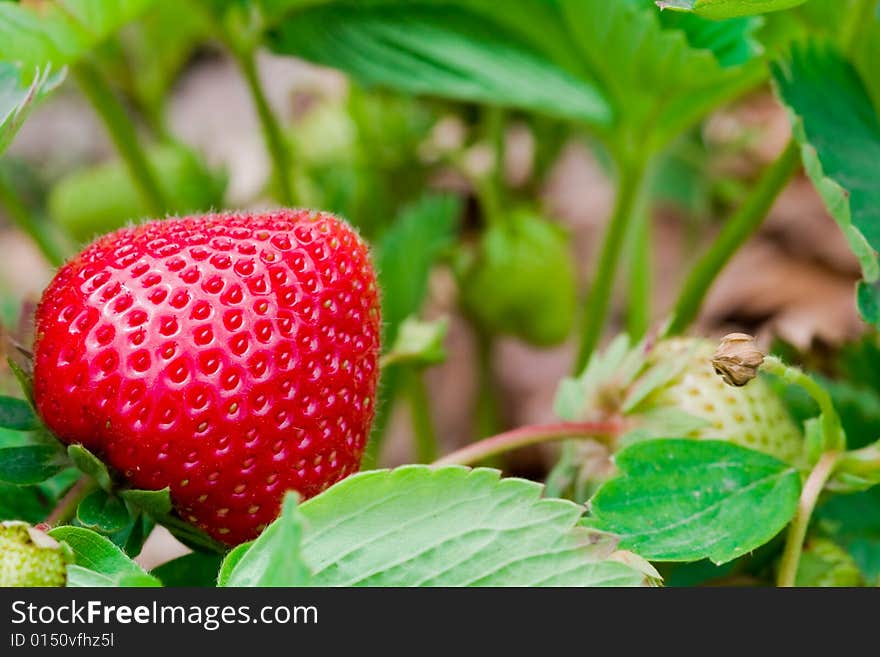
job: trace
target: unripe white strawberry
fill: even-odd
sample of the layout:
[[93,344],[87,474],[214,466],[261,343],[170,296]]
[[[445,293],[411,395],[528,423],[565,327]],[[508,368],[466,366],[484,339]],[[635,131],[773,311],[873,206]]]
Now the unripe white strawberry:
[[22,522],[2,522],[0,526],[0,587],[60,587],[65,585],[67,560],[61,546],[54,539]]
[[711,365],[716,343],[706,340],[682,338],[659,342],[648,361],[655,365],[680,361],[685,365],[678,374],[650,395],[640,407],[646,408],[675,408],[706,421],[703,425],[688,432],[684,437],[725,440],[772,455],[786,462],[797,461],[803,447],[803,438],[778,396],[764,380],[759,377],[743,387],[733,387],[724,382]]
[[790,464],[798,461],[803,450],[803,437],[777,395],[760,376],[743,387],[730,387],[716,372],[711,360],[717,344],[709,340],[697,338],[674,338],[653,343],[648,340],[630,349],[626,338],[619,338],[603,353],[596,354],[581,377],[564,382],[557,399],[557,413],[566,420],[579,421],[621,418],[628,431],[620,440],[621,445],[637,440],[652,438],[685,438],[725,440],[772,455]]

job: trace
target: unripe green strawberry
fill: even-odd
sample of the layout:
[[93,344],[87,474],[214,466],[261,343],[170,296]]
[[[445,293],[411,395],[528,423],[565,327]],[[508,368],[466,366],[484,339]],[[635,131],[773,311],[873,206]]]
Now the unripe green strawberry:
[[796,586],[803,587],[847,587],[864,586],[864,581],[858,566],[850,554],[840,546],[830,540],[822,538],[815,538],[807,542],[801,556],[796,577]]
[[[88,241],[96,235],[114,230],[130,222],[150,216],[152,212],[123,162],[115,160],[73,173],[59,182],[51,191],[48,200],[49,212],[54,220],[79,241]],[[178,213],[208,210],[221,204],[225,185],[225,176],[215,174],[208,169],[195,153],[178,144],[165,144],[150,149],[147,155],[150,166],[164,195],[170,205],[169,210]]]
[[483,235],[474,258],[463,274],[461,284],[463,305],[475,320],[488,331],[513,335],[538,346],[554,345],[565,339],[572,328],[576,305],[576,288],[575,271],[567,237],[560,228],[527,211],[519,211],[488,227]]
[[0,587],[60,587],[65,585],[67,560],[61,546],[46,534],[35,529],[23,522],[2,522],[0,526]]
[[743,387],[732,387],[726,384],[712,366],[715,342],[698,338],[675,338],[652,344],[645,342],[630,350],[625,338],[620,338],[604,353],[595,355],[582,377],[565,383],[557,400],[557,412],[565,419],[577,420],[622,417],[630,431],[622,440],[667,437],[725,440],[772,455],[786,462],[797,462],[803,450],[803,437],[774,390],[760,376]]

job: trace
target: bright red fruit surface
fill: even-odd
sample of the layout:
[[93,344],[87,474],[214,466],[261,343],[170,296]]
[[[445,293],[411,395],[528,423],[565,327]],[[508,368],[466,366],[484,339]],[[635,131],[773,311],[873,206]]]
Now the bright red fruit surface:
[[168,488],[179,515],[228,545],[254,538],[278,513],[284,492],[292,489],[309,498],[358,469],[372,419],[377,385],[380,324],[377,284],[366,244],[344,223],[331,215],[304,211],[283,211],[257,215],[214,215],[157,221],[105,235],[62,268],[46,290],[36,312],[35,398],[38,411],[49,428],[65,443],[81,443],[123,474],[134,487],[148,489]]

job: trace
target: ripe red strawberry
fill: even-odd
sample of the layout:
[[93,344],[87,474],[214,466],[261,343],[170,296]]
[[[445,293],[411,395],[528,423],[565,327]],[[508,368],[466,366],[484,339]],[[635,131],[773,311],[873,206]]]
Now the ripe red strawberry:
[[377,382],[380,322],[377,285],[367,247],[345,223],[328,214],[299,211],[282,211],[258,215],[212,215],[157,221],[112,233],[96,241],[62,268],[46,290],[36,312],[34,387],[36,407],[48,427],[65,443],[80,443],[103,458],[137,488],[151,489],[169,487],[176,512],[220,541],[233,545],[255,537],[277,515],[284,492],[295,489],[306,499],[358,469],[372,419]]

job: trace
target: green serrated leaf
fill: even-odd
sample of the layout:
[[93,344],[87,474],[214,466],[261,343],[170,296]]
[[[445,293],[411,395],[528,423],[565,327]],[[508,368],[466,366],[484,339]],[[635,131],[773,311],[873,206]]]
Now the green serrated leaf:
[[108,492],[112,491],[112,480],[105,464],[96,456],[82,445],[75,444],[68,446],[67,451],[69,457],[71,461],[80,471],[94,479],[102,489]]
[[693,12],[700,16],[717,20],[760,14],[778,11],[792,8],[804,3],[807,0],[657,0],[656,5],[662,9]]
[[584,508],[567,500],[541,499],[542,486],[522,479],[501,479],[499,471],[482,468],[406,466],[397,469],[365,472],[351,476],[299,506],[306,525],[302,543],[302,556],[313,572],[311,584],[317,586],[623,586],[644,584],[645,574],[625,564],[608,559],[615,546],[613,540],[577,526]]
[[374,4],[336,3],[299,12],[278,26],[269,43],[274,50],[345,70],[361,83],[388,87],[404,92],[480,102],[538,111],[550,115],[606,126],[612,118],[610,109],[602,95],[591,82],[572,75],[512,31],[505,24],[460,3],[437,6],[430,4],[393,2],[378,6]]
[[229,570],[229,575],[225,579],[225,586],[234,587],[268,587],[275,586],[288,587],[307,586],[310,582],[310,570],[302,558],[301,549],[304,522],[297,505],[297,495],[289,492],[285,497],[280,517],[269,526],[250,546],[246,552],[235,555],[236,565]]
[[223,560],[222,556],[218,554],[211,554],[200,552],[194,552],[168,561],[152,570],[150,574],[157,578],[167,587],[212,587],[216,585],[217,574]]
[[231,574],[252,545],[254,541],[250,541],[237,546],[228,552],[222,562],[217,575],[217,587],[227,587],[230,580]]
[[69,465],[60,447],[52,445],[28,445],[17,447],[9,447],[0,449],[0,482],[21,485],[37,484],[53,476]]
[[788,523],[796,510],[801,488],[800,476],[794,468],[772,457],[722,441],[679,439],[659,439],[634,444],[619,453],[614,460],[622,474],[602,486],[591,503],[595,527],[618,535],[624,548],[632,550],[651,561],[694,561],[707,558],[718,564],[732,560],[768,542]]
[[[649,130],[649,137],[637,145],[642,152],[658,150],[717,106],[758,83],[765,74],[755,56],[740,66],[724,66],[711,48],[691,48],[687,32],[664,25],[657,9],[644,2],[608,2],[604,0],[555,0],[574,38],[574,43],[584,67],[603,90],[608,90],[619,118],[617,123],[640,131]],[[750,38],[740,25],[731,23],[721,28],[733,31],[740,40]],[[610,136],[613,141],[625,133],[615,133]],[[747,51],[754,55],[754,49],[746,47]]]
[[118,576],[110,575],[73,564],[67,567],[67,587],[157,587],[162,585],[154,578],[147,574],[134,573]]
[[69,567],[68,586],[161,586],[159,580],[149,575],[107,538],[86,528],[67,526],[60,526],[48,532],[52,537],[70,547],[74,554],[75,564]]
[[27,66],[60,65],[74,63],[122,26],[135,18],[151,4],[152,0],[117,0],[113,2],[104,2],[92,0],[65,0],[60,2],[20,4],[16,2],[0,1],[0,60],[20,62]]
[[773,72],[779,96],[790,112],[795,137],[800,145],[806,170],[860,262],[865,282],[859,287],[858,300],[866,321],[878,320],[876,295],[872,287],[880,280],[880,265],[877,254],[880,244],[880,187],[876,183],[880,170],[880,121],[863,82],[855,68],[830,46],[812,43],[793,48],[789,60],[774,65]]
[[28,402],[20,399],[4,396],[0,396],[0,428],[10,429],[18,431],[26,431],[38,428],[40,424]]
[[83,499],[77,507],[76,516],[78,521],[85,527],[106,535],[114,534],[123,530],[131,523],[132,519],[125,505],[121,499],[100,489],[92,492]]

